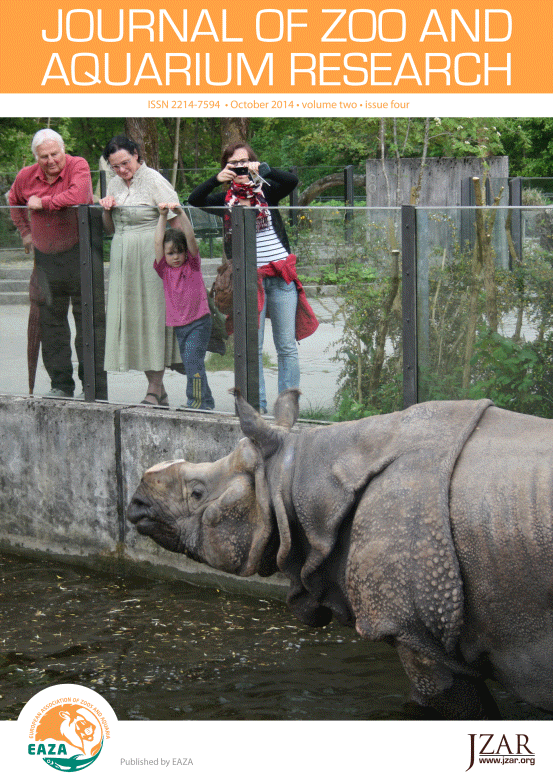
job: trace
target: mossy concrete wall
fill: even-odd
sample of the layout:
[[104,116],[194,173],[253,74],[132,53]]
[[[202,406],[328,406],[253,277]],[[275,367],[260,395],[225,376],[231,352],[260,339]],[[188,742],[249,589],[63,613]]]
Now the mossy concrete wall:
[[220,573],[162,549],[149,539],[139,536],[125,517],[125,510],[144,470],[156,463],[170,459],[184,459],[198,462],[218,459],[231,451],[242,435],[236,417],[193,413],[109,404],[0,395],[0,431],[2,438],[2,456],[0,460],[0,547],[5,551],[78,562],[90,567],[115,569],[163,578],[177,578],[230,590],[282,597],[287,583],[283,577],[241,579]]

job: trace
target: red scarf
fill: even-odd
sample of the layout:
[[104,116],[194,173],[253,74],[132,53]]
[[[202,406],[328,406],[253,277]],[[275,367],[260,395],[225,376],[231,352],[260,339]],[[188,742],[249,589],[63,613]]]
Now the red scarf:
[[[267,228],[269,215],[268,204],[262,190],[262,182],[255,184],[251,181],[243,184],[233,181],[225,196],[225,202],[229,208],[239,203],[241,199],[248,201],[250,206],[254,207],[258,207],[256,217],[256,230],[259,231]],[[231,224],[230,214],[225,215],[225,227],[230,234]]]

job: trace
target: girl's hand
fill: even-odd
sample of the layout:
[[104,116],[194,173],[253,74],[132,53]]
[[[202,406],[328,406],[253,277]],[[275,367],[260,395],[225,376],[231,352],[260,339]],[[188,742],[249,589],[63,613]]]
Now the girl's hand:
[[167,214],[170,210],[178,213],[182,213],[183,209],[179,203],[158,203],[158,208],[161,214]]
[[99,204],[106,210],[110,210],[116,206],[116,201],[114,197],[110,195],[103,198],[99,200]]

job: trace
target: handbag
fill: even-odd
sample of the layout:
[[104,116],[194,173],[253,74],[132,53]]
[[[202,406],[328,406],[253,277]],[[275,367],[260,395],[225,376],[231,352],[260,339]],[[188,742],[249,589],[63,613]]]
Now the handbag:
[[224,356],[226,352],[226,341],[228,337],[225,326],[225,316],[218,310],[210,293],[207,296],[212,322],[212,329],[209,342],[207,347],[207,351]]
[[233,292],[232,269],[232,262],[225,260],[217,270],[217,275],[211,287],[210,295],[219,311],[228,316],[233,314]]

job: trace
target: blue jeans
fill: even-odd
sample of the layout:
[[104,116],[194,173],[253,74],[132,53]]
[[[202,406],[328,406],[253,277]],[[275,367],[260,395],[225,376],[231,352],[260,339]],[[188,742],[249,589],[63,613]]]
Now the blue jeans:
[[209,314],[186,325],[173,327],[177,339],[181,356],[187,377],[187,406],[196,409],[214,409],[215,403],[207,380],[204,359],[211,332],[212,322]]
[[280,277],[266,277],[263,281],[265,293],[264,305],[259,317],[258,347],[259,351],[259,396],[260,408],[267,409],[267,402],[262,360],[265,318],[270,316],[272,327],[274,343],[278,358],[278,393],[288,388],[299,387],[300,377],[299,359],[295,331],[295,327],[297,303],[297,289],[294,281],[288,284]]

